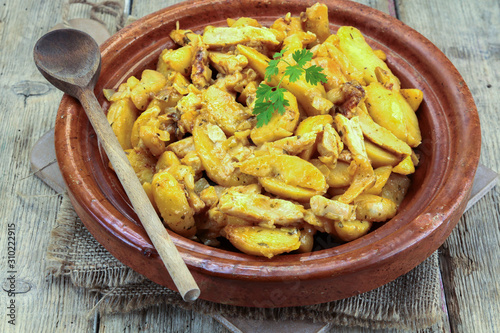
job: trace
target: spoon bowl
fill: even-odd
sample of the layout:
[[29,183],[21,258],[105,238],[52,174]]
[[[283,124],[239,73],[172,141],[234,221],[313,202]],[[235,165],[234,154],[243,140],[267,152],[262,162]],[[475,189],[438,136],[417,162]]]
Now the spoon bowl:
[[74,97],[79,98],[82,87],[93,88],[99,76],[101,64],[101,56],[99,51],[99,47],[92,37],[86,33],[75,29],[60,29],[48,33],[41,38],[36,44],[34,48],[34,60],[37,67],[44,77],[52,84],[59,89]]

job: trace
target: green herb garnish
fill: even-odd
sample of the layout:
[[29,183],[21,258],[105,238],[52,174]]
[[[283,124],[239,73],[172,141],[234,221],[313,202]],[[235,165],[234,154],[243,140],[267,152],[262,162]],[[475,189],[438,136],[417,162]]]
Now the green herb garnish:
[[285,107],[289,105],[289,101],[285,99],[284,95],[285,89],[280,86],[283,80],[287,75],[289,82],[296,82],[304,73],[306,82],[314,85],[320,82],[324,83],[327,82],[326,74],[322,73],[322,68],[315,65],[304,68],[307,62],[311,61],[313,56],[312,52],[306,49],[297,50],[291,55],[296,64],[292,66],[287,60],[283,59],[283,55],[286,50],[286,48],[274,54],[273,59],[269,61],[265,74],[265,80],[270,81],[272,76],[276,76],[280,73],[278,66],[281,61],[285,62],[287,66],[277,86],[273,87],[261,82],[256,92],[256,99],[253,112],[257,117],[257,128],[269,123],[273,115],[277,110],[282,116],[285,112]]

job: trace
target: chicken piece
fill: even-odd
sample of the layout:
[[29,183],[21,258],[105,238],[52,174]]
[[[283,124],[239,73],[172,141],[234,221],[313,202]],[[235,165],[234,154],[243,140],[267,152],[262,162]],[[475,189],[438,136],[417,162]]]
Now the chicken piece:
[[193,128],[195,119],[199,114],[202,107],[202,101],[201,94],[198,94],[191,92],[178,101],[176,108],[180,114],[180,118],[178,124],[179,130],[183,133],[192,133]]
[[205,28],[203,35],[203,42],[211,48],[215,48],[226,47],[231,45],[250,44],[261,43],[266,45],[275,46],[279,45],[280,41],[276,38],[276,34],[271,31],[271,29],[261,27],[246,26],[242,27],[209,27]]
[[203,44],[198,45],[194,46],[194,58],[191,73],[191,80],[194,86],[199,89],[204,89],[211,85],[212,81],[212,71],[209,66],[208,55],[208,50],[207,46]]
[[316,215],[328,218],[332,220],[340,221],[344,221],[353,220],[356,218],[356,208],[354,205],[350,205],[337,200],[331,200],[319,195],[313,196],[310,200],[311,211]]
[[194,140],[192,136],[188,136],[190,137],[187,137],[177,141],[170,144],[165,148],[167,149],[165,150],[174,152],[177,157],[182,159],[183,158],[189,153],[195,151],[195,149]]
[[236,72],[240,72],[248,65],[248,61],[246,57],[242,55],[238,55],[226,53],[212,51],[208,54],[210,62],[215,69],[220,73],[225,75],[232,74]]
[[224,132],[216,125],[211,124],[200,116],[197,119],[193,131],[193,137],[195,146],[207,174],[210,179],[223,186],[231,186],[251,184],[258,182],[254,177],[243,173],[236,166],[232,158],[228,153],[228,146],[223,144],[226,138]]
[[252,128],[253,124],[250,120],[252,117],[251,111],[244,107],[236,101],[232,95],[213,86],[211,86],[202,93],[203,106],[200,112],[201,115],[210,122],[219,126],[223,130],[226,135],[231,136],[236,132]]
[[354,110],[364,98],[366,94],[362,86],[356,81],[345,82],[340,88],[340,90],[342,97],[342,101],[340,105],[336,106],[336,110],[341,114],[350,119],[356,114]]
[[325,164],[332,168],[336,166],[338,156],[342,151],[344,146],[339,134],[334,130],[330,124],[326,124],[318,139],[317,147],[319,155],[318,159]]
[[222,195],[219,200],[218,207],[220,211],[226,214],[237,217],[267,226],[279,225],[284,226],[300,222],[303,218],[304,208],[300,205],[295,204],[287,200],[277,199],[272,199],[265,195],[253,193],[241,193],[235,190],[230,189]]
[[376,180],[376,178],[372,167],[368,159],[363,157],[359,155],[354,155],[354,162],[357,167],[354,176],[353,180],[346,192],[341,195],[338,200],[344,203],[350,203],[360,194],[366,189],[372,187]]
[[316,141],[316,133],[310,132],[303,135],[298,135],[285,138],[271,142],[267,142],[260,146],[256,153],[257,154],[267,153],[272,154],[278,155],[282,154],[291,155],[297,155],[301,154],[305,151],[309,150],[313,146]]
[[[333,120],[332,116],[327,114],[328,115],[321,115],[308,117],[301,121],[294,134],[301,137],[308,133],[319,134],[323,129],[326,124],[332,124]],[[310,147],[309,147],[299,154],[300,157],[306,160],[310,160],[313,154],[316,150],[317,145],[314,144]]]
[[335,127],[342,140],[352,154],[361,156],[364,158],[368,159],[365,146],[364,145],[364,139],[362,131],[359,124],[359,118],[356,116],[349,119],[344,116],[340,114],[337,114],[334,119],[335,123]]

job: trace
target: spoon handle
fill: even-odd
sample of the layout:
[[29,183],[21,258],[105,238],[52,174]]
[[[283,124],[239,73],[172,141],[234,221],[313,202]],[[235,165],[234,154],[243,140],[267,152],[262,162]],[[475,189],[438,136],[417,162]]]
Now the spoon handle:
[[83,106],[90,121],[103,147],[142,224],[166,267],[179,292],[185,301],[193,301],[197,299],[200,293],[200,290],[165,228],[160,220],[158,215],[151,203],[124,152],[109,124],[92,90],[85,87],[79,97],[80,101]]

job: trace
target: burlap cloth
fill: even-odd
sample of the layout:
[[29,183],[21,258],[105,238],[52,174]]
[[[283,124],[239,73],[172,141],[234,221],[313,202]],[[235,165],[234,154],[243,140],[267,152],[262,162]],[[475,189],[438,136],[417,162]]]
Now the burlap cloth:
[[101,299],[94,309],[102,314],[107,313],[127,312],[165,303],[171,306],[193,310],[204,314],[242,317],[250,319],[300,320],[306,319],[345,326],[358,326],[374,328],[395,328],[412,330],[426,328],[436,323],[442,316],[442,304],[438,258],[436,253],[410,272],[390,283],[372,291],[347,299],[310,306],[273,309],[264,309],[230,306],[199,300],[192,303],[185,303],[178,293],[152,282],[121,263],[102,247],[86,229],[76,214],[68,198],[64,195],[55,226],[52,232],[47,255],[47,268],[50,275],[69,277],[75,286],[86,288],[101,295]]

